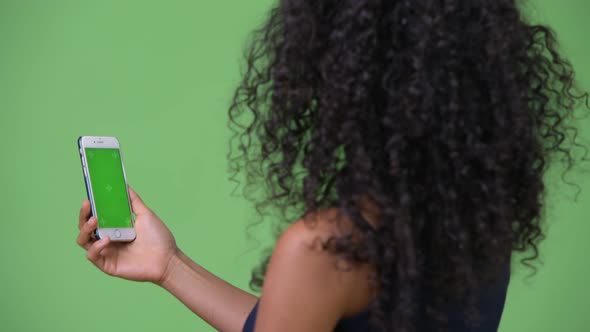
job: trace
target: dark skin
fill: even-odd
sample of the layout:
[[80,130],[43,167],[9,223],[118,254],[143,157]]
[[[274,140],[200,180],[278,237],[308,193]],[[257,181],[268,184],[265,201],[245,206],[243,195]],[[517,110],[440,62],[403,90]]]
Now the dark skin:
[[[332,331],[340,319],[356,314],[368,306],[376,291],[371,288],[368,277],[371,269],[368,265],[346,262],[322,249],[318,242],[350,230],[351,225],[341,216],[339,224],[334,221],[337,215],[335,210],[327,209],[306,217],[293,223],[278,239],[270,261],[261,295],[255,330],[259,332],[282,331]],[[177,298],[192,311],[219,331],[230,332],[242,331],[245,320],[258,298],[251,294],[231,285],[193,261],[178,248],[173,236],[165,224],[141,199],[134,190],[129,189],[133,212],[136,216],[135,227],[137,237],[133,242],[125,243],[111,242],[109,238],[94,240],[92,236],[97,224],[97,219],[91,216],[90,202],[84,199],[80,210],[78,226],[80,230],[77,242],[87,252],[86,256],[95,266],[108,275],[134,281],[147,281],[165,289]],[[366,216],[370,221],[372,213],[367,212]]]

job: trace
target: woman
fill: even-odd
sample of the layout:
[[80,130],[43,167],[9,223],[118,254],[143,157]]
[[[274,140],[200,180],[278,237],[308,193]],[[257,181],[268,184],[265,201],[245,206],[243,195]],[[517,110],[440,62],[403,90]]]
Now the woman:
[[87,200],[81,205],[78,242],[87,252],[88,259],[107,274],[131,280],[150,281],[164,288],[219,331],[482,331],[497,331],[508,284],[512,252],[524,252],[527,266],[537,257],[539,241],[545,236],[541,227],[544,186],[542,180],[550,156],[559,151],[570,169],[574,162],[570,152],[577,130],[565,123],[579,103],[587,100],[587,94],[576,91],[572,66],[559,54],[552,31],[546,26],[527,24],[514,0],[325,0],[283,0],[272,10],[266,24],[255,35],[247,56],[247,71],[229,109],[230,125],[235,132],[230,159],[233,180],[240,169],[247,169],[246,195],[253,186],[265,184],[269,194],[256,206],[263,215],[279,211],[284,225],[271,256],[253,272],[252,286],[262,286],[260,299],[228,284],[185,256],[164,224],[130,188],[137,238],[130,244],[110,243],[108,238],[96,241],[90,237],[97,224]]

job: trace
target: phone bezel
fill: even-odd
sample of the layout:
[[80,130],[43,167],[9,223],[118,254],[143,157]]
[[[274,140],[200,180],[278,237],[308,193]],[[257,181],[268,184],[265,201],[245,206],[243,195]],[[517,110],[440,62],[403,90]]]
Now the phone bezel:
[[[135,224],[135,220],[131,205],[129,191],[122,153],[121,152],[119,141],[116,137],[104,136],[80,136],[78,140],[79,149],[88,197],[91,204],[92,215],[99,217],[96,212],[92,188],[92,183],[87,166],[86,148],[115,148],[119,150],[120,160],[126,187],[127,202],[128,202],[131,213],[131,221],[133,226]],[[127,228],[103,228],[97,227],[95,234],[97,239],[108,237],[113,241],[121,241],[126,242],[135,240],[136,233],[133,227]],[[117,232],[121,235],[118,237],[116,236]]]

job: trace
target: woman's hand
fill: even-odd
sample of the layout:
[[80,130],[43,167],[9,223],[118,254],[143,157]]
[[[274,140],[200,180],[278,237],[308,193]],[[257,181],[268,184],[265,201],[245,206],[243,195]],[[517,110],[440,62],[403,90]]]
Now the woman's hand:
[[90,217],[91,209],[89,200],[84,200],[80,209],[79,224],[80,233],[76,242],[87,251],[87,258],[102,271],[110,275],[134,281],[148,281],[161,284],[171,259],[179,252],[173,236],[165,225],[154,212],[148,208],[134,190],[129,187],[132,209],[136,216],[135,224],[136,238],[133,242],[113,242],[107,237],[97,241],[92,235],[97,226],[97,217]]

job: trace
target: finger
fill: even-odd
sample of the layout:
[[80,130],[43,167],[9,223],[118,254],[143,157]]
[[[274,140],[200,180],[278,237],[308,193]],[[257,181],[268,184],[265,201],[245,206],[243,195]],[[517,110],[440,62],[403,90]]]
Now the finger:
[[89,248],[86,255],[88,260],[90,261],[98,267],[101,269],[104,263],[103,257],[100,254],[101,251],[107,247],[110,242],[110,238],[109,237],[105,237],[93,243]]
[[119,248],[118,249],[116,245],[119,244],[115,242],[111,242],[111,244],[106,247],[100,251],[99,250],[99,255],[103,257],[106,257],[114,255],[115,253]]
[[97,220],[95,217],[91,217],[89,221],[84,224],[80,230],[80,232],[77,239],[77,243],[82,247],[87,250],[90,246],[92,241],[92,235],[97,226]]
[[79,214],[79,222],[78,227],[80,230],[85,223],[86,223],[90,216],[91,212],[91,208],[90,203],[88,199],[85,199],[82,203]]
[[131,187],[132,186],[128,186],[131,203],[133,212],[138,216],[142,214],[146,214],[151,212],[149,208],[148,208],[140,197]]

